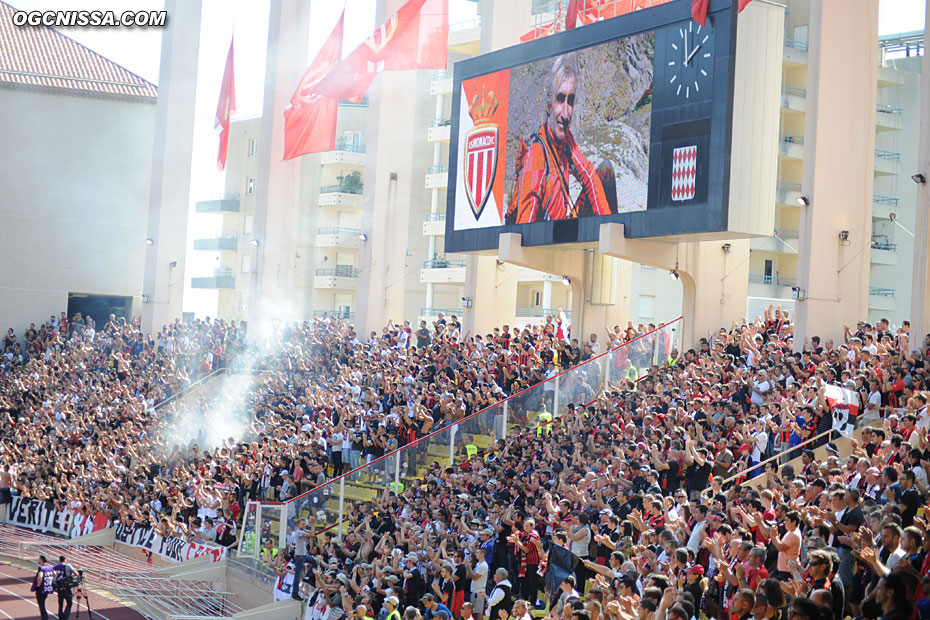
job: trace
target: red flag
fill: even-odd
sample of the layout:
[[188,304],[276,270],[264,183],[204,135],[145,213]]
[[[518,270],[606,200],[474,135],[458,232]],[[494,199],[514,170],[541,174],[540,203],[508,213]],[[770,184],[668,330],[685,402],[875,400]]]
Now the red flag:
[[284,161],[301,155],[335,149],[336,124],[338,109],[338,99],[313,94],[313,89],[340,60],[342,47],[344,18],[344,11],[331,33],[315,57],[302,78],[284,113],[285,121],[285,130]]
[[706,17],[708,9],[709,0],[692,0],[691,11],[692,19],[703,27],[706,25]]
[[738,12],[740,12],[748,5],[751,0],[738,0]]
[[228,52],[215,119],[215,128],[219,133],[219,147],[217,163],[220,170],[224,170],[226,164],[230,124],[230,118],[235,109],[234,60],[234,50],[232,38]]
[[555,32],[555,24],[553,23],[548,25],[534,28],[520,37],[520,42],[527,42],[543,38],[552,34]]
[[572,29],[576,27],[578,17],[580,0],[569,0],[566,11],[565,25],[565,29]]
[[372,35],[328,73],[312,90],[316,94],[357,102],[361,101],[377,74],[382,72],[415,69],[445,68],[447,64],[448,14],[447,0],[409,0],[374,31]]

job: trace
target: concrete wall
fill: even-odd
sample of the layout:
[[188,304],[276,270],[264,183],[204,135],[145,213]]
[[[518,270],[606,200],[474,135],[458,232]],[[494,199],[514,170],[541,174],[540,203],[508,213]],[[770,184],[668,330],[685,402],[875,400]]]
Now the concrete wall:
[[133,296],[133,314],[139,313],[142,290],[146,223],[153,145],[155,104],[150,102],[72,96],[66,93],[0,88],[0,115],[4,120],[4,147],[0,152],[0,166],[4,180],[4,199],[0,201],[0,264],[0,321],[5,329],[12,326],[20,337],[30,322],[40,322],[67,309],[68,293]]

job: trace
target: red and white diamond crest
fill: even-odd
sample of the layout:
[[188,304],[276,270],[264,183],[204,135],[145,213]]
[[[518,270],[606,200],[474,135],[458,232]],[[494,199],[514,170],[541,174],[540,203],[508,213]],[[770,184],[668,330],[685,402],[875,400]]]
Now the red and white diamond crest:
[[694,198],[695,194],[696,172],[696,159],[697,145],[674,149],[673,154],[671,197],[673,201],[682,201]]
[[480,125],[472,130],[467,134],[464,155],[465,188],[467,197],[476,219],[480,218],[483,209],[491,193],[497,166],[498,142],[498,128],[494,125]]

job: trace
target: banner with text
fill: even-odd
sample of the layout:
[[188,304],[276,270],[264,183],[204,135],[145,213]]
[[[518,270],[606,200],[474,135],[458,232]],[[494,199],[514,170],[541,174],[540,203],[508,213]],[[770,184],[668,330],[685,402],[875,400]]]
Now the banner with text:
[[214,562],[219,561],[226,557],[227,549],[221,546],[202,543],[188,542],[182,539],[171,537],[161,537],[152,527],[126,526],[121,523],[117,523],[115,537],[118,542],[147,550],[169,560],[180,562],[200,557],[206,555],[211,555]]
[[69,538],[74,538],[94,532],[108,527],[109,521],[106,515],[102,513],[84,515],[67,510],[63,511],[56,510],[50,502],[13,496],[7,520],[8,523],[37,531],[60,535]]

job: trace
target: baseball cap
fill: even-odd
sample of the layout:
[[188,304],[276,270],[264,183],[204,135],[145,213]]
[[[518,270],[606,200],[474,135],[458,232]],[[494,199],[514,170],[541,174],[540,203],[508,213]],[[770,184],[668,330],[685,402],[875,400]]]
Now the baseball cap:
[[423,602],[429,602],[434,600],[434,596],[430,593],[426,593],[421,597],[420,601]]
[[388,603],[392,605],[396,608],[398,607],[399,603],[399,599],[395,596],[390,596],[385,599],[385,603]]
[[751,450],[751,446],[748,444],[742,444],[739,450],[741,452],[747,452]]
[[704,570],[703,566],[699,564],[695,564],[695,565],[688,569],[685,573],[692,574],[704,575]]

